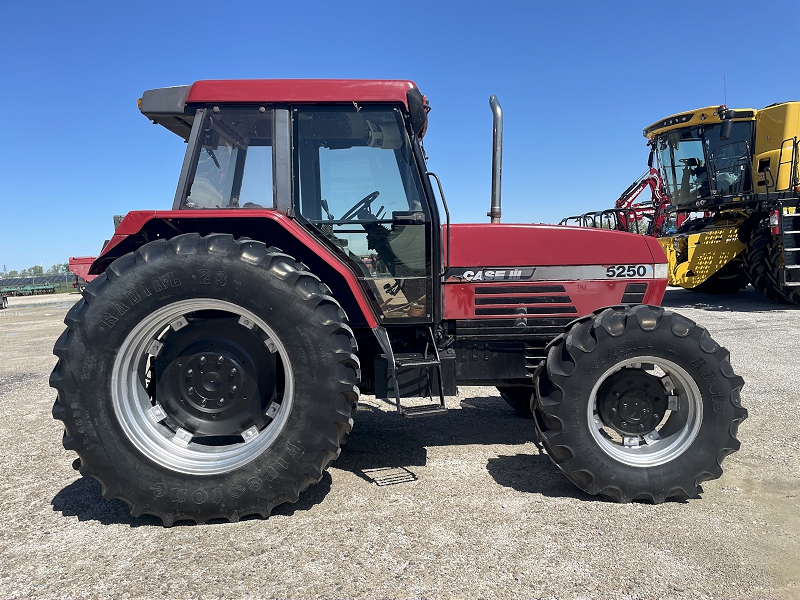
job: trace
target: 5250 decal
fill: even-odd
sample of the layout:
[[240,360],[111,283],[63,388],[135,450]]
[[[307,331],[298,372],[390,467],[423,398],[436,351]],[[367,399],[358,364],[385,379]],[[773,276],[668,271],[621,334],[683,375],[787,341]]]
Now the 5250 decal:
[[606,278],[642,278],[647,276],[650,270],[652,272],[652,266],[648,265],[614,265],[606,267]]

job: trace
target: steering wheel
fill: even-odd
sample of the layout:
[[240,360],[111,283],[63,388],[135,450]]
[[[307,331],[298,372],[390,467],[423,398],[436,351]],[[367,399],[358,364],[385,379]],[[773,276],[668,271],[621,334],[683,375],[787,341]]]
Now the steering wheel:
[[380,196],[380,192],[376,190],[366,196],[360,200],[344,214],[341,218],[341,220],[348,220],[355,216],[362,208],[369,208],[372,202]]

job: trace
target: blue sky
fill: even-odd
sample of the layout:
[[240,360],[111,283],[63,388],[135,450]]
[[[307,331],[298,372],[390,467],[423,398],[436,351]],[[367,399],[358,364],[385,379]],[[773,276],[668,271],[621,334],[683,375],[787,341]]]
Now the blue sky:
[[485,222],[490,199],[491,119],[487,97],[497,93],[505,113],[503,222],[555,222],[565,216],[611,205],[624,188],[646,169],[647,151],[641,129],[668,114],[723,102],[723,74],[726,78],[728,106],[759,108],[774,102],[800,99],[800,69],[794,37],[800,11],[799,2],[608,2],[514,2],[474,3],[422,2],[259,2],[0,2],[4,34],[0,51],[6,142],[0,146],[0,184],[4,193],[0,220],[0,266],[18,270],[41,262],[46,267],[74,255],[96,254],[113,229],[112,216],[132,210],[170,207],[185,147],[180,138],[150,123],[137,111],[136,100],[147,89],[218,78],[406,78],[414,80],[433,105],[426,142],[430,168],[442,177],[454,222]]

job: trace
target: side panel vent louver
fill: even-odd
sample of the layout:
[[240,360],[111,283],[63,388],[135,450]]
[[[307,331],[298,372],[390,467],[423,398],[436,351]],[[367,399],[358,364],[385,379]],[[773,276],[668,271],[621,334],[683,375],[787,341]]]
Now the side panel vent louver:
[[621,302],[624,304],[641,304],[647,291],[648,284],[646,283],[629,283],[626,287]]

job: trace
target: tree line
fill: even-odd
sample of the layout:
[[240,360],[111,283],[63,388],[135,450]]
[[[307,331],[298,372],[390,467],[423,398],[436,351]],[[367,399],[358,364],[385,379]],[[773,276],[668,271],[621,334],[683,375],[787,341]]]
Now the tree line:
[[53,265],[46,270],[40,265],[36,265],[20,271],[14,270],[4,271],[6,270],[0,271],[0,276],[4,278],[21,277],[26,277],[42,275],[65,275],[69,273],[69,263],[59,263]]

